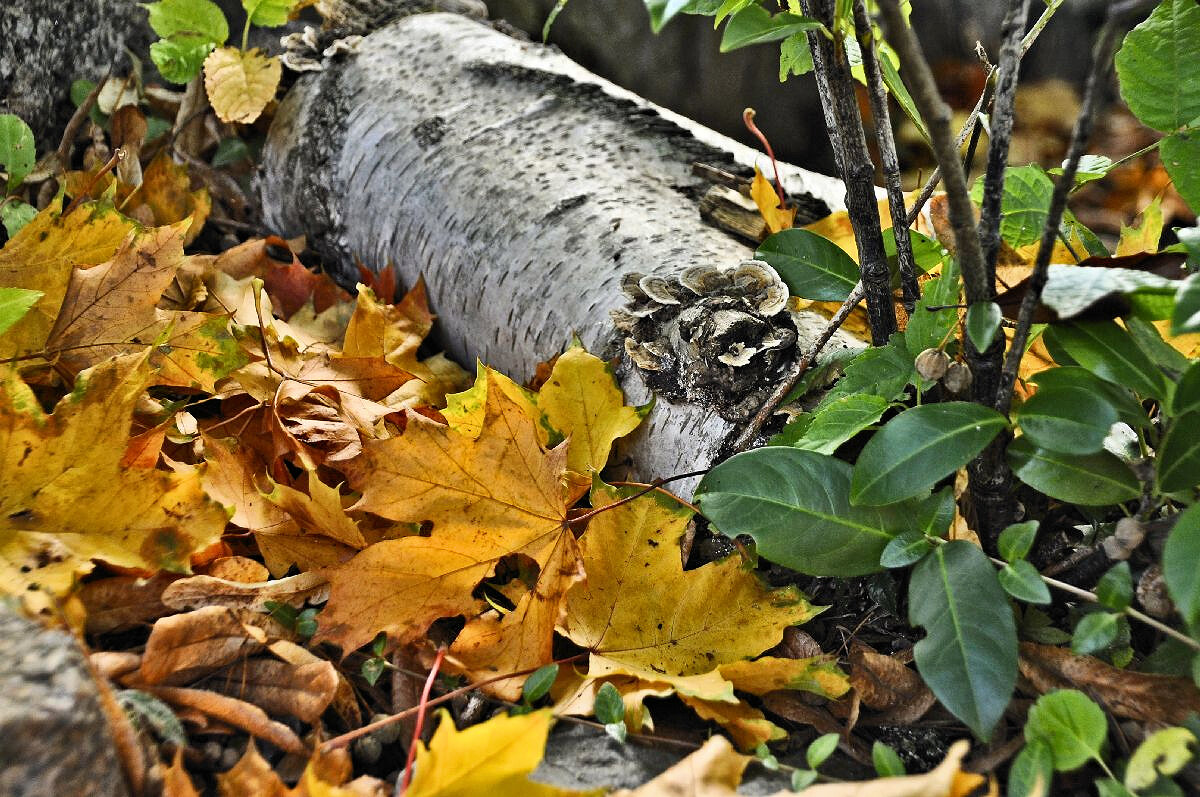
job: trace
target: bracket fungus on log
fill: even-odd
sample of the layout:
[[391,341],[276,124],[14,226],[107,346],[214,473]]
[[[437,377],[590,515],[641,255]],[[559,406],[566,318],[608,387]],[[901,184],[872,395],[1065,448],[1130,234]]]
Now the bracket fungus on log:
[[[302,75],[279,106],[264,153],[260,187],[267,226],[286,235],[303,234],[343,281],[353,281],[356,260],[377,268],[392,263],[408,285],[424,275],[447,353],[466,363],[477,358],[518,378],[559,351],[575,333],[590,350],[604,357],[626,356],[618,374],[629,399],[640,403],[661,396],[647,423],[624,443],[621,453],[643,479],[705,468],[720,458],[730,438],[825,322],[814,314],[784,312],[786,293],[771,267],[752,261],[752,248],[700,218],[700,198],[710,185],[693,172],[696,162],[744,175],[757,153],[596,77],[551,47],[524,41],[463,16],[431,12],[401,19],[362,38],[354,53],[325,61],[322,70]],[[843,207],[844,189],[838,180],[781,164],[787,194],[826,211]],[[839,334],[826,350],[864,345]]]

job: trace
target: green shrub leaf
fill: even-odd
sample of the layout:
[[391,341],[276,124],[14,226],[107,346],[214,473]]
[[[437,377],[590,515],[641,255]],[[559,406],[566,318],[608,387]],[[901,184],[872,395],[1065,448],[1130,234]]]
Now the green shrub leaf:
[[1131,755],[1124,779],[1124,785],[1131,790],[1139,790],[1149,788],[1161,776],[1170,776],[1179,772],[1193,757],[1192,746],[1197,743],[1197,737],[1189,730],[1182,727],[1171,727],[1159,730],[1147,737]]
[[624,705],[620,694],[616,687],[610,682],[605,682],[596,693],[594,704],[594,716],[601,722],[607,725],[623,723],[624,717]]
[[1053,390],[1064,389],[1082,390],[1104,400],[1114,408],[1120,421],[1136,428],[1148,426],[1150,422],[1146,412],[1130,391],[1126,388],[1095,376],[1088,370],[1078,366],[1063,366],[1046,370],[1033,376],[1031,380],[1041,389]]
[[1171,334],[1176,335],[1200,331],[1200,274],[1192,274],[1181,283],[1176,293],[1175,304],[1171,320]]
[[1083,616],[1076,625],[1072,640],[1071,650],[1078,655],[1085,655],[1106,649],[1111,646],[1118,636],[1118,616],[1105,611],[1096,611]]
[[549,691],[557,677],[559,669],[558,664],[549,664],[540,668],[528,676],[522,687],[523,698],[529,703],[533,703],[545,696]]
[[1076,690],[1055,690],[1040,697],[1029,711],[1024,733],[1028,742],[1040,741],[1051,750],[1056,771],[1068,771],[1076,769],[1091,760],[1101,761],[1101,749],[1107,736],[1107,723],[1103,710],[1083,693]]
[[198,75],[207,57],[215,47],[213,43],[203,37],[181,34],[177,34],[169,39],[165,39],[154,42],[150,45],[150,58],[164,78],[171,83],[185,84]]
[[824,26],[818,21],[802,16],[785,12],[773,15],[765,8],[756,3],[748,6],[735,14],[726,25],[720,46],[720,52],[727,52],[751,45],[776,41],[786,38],[794,34],[820,29]]
[[857,505],[876,505],[892,503],[917,495],[970,461],[1007,425],[1006,419],[993,409],[968,402],[948,402],[920,406],[904,411],[888,422],[865,446],[857,461],[852,478],[850,500]]
[[1019,559],[1007,565],[998,572],[998,579],[1001,585],[1008,594],[1017,599],[1032,604],[1049,604],[1051,600],[1049,589],[1034,566],[1024,559]]
[[983,352],[988,348],[1000,326],[1002,318],[1002,312],[999,306],[994,302],[975,302],[968,307],[966,318],[966,331],[977,351]]
[[1001,557],[1010,562],[1024,559],[1028,554],[1035,540],[1039,522],[1034,520],[1009,525],[999,534],[998,549]]
[[1156,459],[1159,490],[1170,493],[1188,489],[1200,482],[1200,411],[1183,414],[1174,418],[1158,450]]
[[1117,410],[1100,396],[1083,388],[1042,388],[1017,410],[1017,419],[1023,433],[1038,446],[1062,453],[1084,455],[1100,451],[1112,425],[1118,421]]
[[1125,463],[1107,451],[1082,456],[1063,454],[1038,447],[1024,436],[1013,441],[1008,447],[1007,456],[1014,473],[1022,482],[1051,497],[1067,502],[1093,506],[1106,506],[1134,499],[1141,495],[1141,486],[1134,474]]
[[780,275],[792,295],[811,300],[843,301],[858,283],[859,267],[850,256],[830,240],[807,230],[793,228],[778,232],[765,239],[756,252],[756,257],[770,264]]
[[298,0],[242,0],[242,6],[246,11],[251,24],[263,27],[273,27],[286,24],[290,14]]
[[905,333],[906,345],[914,358],[927,348],[940,348],[959,324],[959,313],[955,306],[959,303],[961,280],[956,260],[951,259],[940,276],[925,283],[922,288],[922,296],[909,320]]
[[1200,620],[1200,570],[1195,563],[1200,562],[1200,504],[1195,504],[1179,515],[1165,545],[1162,557],[1164,576],[1170,596],[1180,614],[1189,626],[1195,626]]
[[891,401],[903,396],[907,385],[919,379],[914,366],[914,356],[908,352],[904,333],[895,333],[886,346],[867,348],[846,364],[844,375],[822,400],[818,408],[823,407],[843,396],[861,394],[877,395]]
[[1014,760],[1009,770],[1007,790],[1007,797],[1044,797],[1048,794],[1054,772],[1054,760],[1050,748],[1039,739],[1028,742]]
[[1130,567],[1128,561],[1122,561],[1108,570],[1100,579],[1094,590],[1100,604],[1114,611],[1122,611],[1130,605],[1133,593],[1133,588]]
[[840,737],[837,733],[828,733],[817,738],[807,747],[805,755],[808,766],[813,769],[818,768],[836,750]]
[[934,543],[921,532],[916,530],[906,532],[892,539],[883,550],[880,559],[880,565],[886,568],[899,568],[906,567],[920,560],[932,549]]
[[0,221],[4,226],[9,239],[15,237],[18,232],[36,216],[38,212],[36,207],[20,200],[10,199],[11,200],[0,205]]
[[895,750],[883,742],[876,740],[872,748],[872,757],[875,770],[880,777],[898,777],[906,774],[905,766]]
[[1177,132],[1161,141],[1159,152],[1162,162],[1179,193],[1194,210],[1200,209],[1200,129]]
[[725,535],[749,534],[756,541],[758,553],[767,559],[806,574],[849,577],[880,571],[880,554],[895,535],[907,529],[901,525],[905,518],[893,519],[876,509],[849,505],[850,466],[841,460],[814,452],[782,447],[768,447],[741,453],[713,468],[700,483],[695,494],[702,513]]
[[1187,413],[1200,410],[1200,360],[1192,362],[1190,366],[1184,372],[1177,383],[1171,400],[1170,409],[1172,415],[1177,417]]
[[1165,398],[1166,384],[1162,374],[1126,331],[1112,321],[1100,321],[1051,326],[1044,332],[1048,343],[1066,352],[1076,363],[1102,378],[1130,389],[1142,397]]
[[890,403],[882,397],[866,394],[852,394],[843,396],[823,406],[813,415],[806,431],[794,444],[798,448],[832,455],[839,446],[879,419]]
[[1013,614],[990,561],[977,546],[965,541],[953,541],[939,546],[913,569],[909,589],[909,622],[925,627],[927,635],[914,646],[915,661],[921,676],[944,706],[970,727],[979,738],[986,740],[1008,704],[1017,678],[1017,638]]
[[8,192],[14,191],[32,170],[36,160],[36,145],[32,131],[23,120],[12,114],[0,114],[0,167],[8,173]]
[[[1035,242],[1039,239],[1047,217],[1054,184],[1039,165],[1006,168],[1002,200],[1000,232],[1002,239],[1014,247],[1020,247]],[[983,180],[981,176],[972,187],[972,198],[979,202],[982,198]]]
[[227,21],[220,7],[210,0],[160,0],[162,1],[144,5],[149,14],[149,23],[153,31],[163,40],[181,34],[198,37],[215,45],[224,44],[228,38],[229,32]]
[[1134,114],[1143,123],[1160,131],[1169,132],[1188,124],[1200,116],[1200,80],[1196,79],[1196,64],[1200,62],[1200,6],[1193,0],[1163,0],[1148,18],[1128,33],[1115,59],[1121,94]]

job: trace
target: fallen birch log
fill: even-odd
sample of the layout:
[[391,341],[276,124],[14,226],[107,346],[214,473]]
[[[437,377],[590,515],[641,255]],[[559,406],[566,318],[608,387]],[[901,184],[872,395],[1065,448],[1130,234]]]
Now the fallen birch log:
[[[340,279],[353,282],[357,260],[376,268],[392,262],[407,285],[424,275],[447,353],[468,365],[475,358],[519,378],[578,335],[590,350],[603,356],[625,355],[619,374],[630,401],[657,399],[655,410],[621,452],[644,479],[710,466],[826,322],[820,316],[785,310],[786,290],[770,267],[740,266],[754,254],[751,245],[703,221],[698,208],[709,184],[694,175],[695,162],[743,173],[757,153],[630,94],[584,70],[552,48],[516,39],[469,18],[439,13],[408,17],[372,33],[345,60],[327,60],[323,71],[306,75],[291,89],[277,112],[264,154],[260,186],[267,228],[286,235],[304,234]],[[843,207],[844,190],[838,180],[783,166],[787,194],[819,212]],[[839,334],[825,350],[863,345]]]

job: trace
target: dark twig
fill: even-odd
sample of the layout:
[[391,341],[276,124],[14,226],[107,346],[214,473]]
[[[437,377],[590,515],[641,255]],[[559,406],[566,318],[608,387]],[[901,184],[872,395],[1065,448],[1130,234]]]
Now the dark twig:
[[863,300],[865,293],[863,284],[860,280],[855,286],[850,295],[830,320],[820,335],[798,361],[796,366],[786,379],[778,385],[735,440],[732,447],[734,453],[746,450],[753,444],[778,408],[795,387],[814,362],[825,346],[855,307]]
[[101,80],[96,84],[76,110],[68,122],[55,154],[56,162],[56,170],[67,171],[69,166],[71,149],[84,122],[88,117],[92,108],[96,103],[101,92],[111,76],[114,68],[110,65]]
[[898,157],[887,102],[887,92],[879,65],[876,45],[871,25],[867,15],[864,0],[855,0],[853,9],[856,32],[869,89],[869,97],[882,169],[884,174],[894,235],[905,310],[911,314],[920,295],[908,225]]
[[1020,307],[1017,324],[1001,374],[995,405],[1000,412],[1008,413],[1019,366],[1037,306],[1047,279],[1049,262],[1070,191],[1073,185],[1079,161],[1090,137],[1099,96],[1101,80],[1108,73],[1119,31],[1118,18],[1115,7],[1110,9],[1110,14],[1093,49],[1093,63],[1086,83],[1081,110],[1076,120],[1066,159],[1052,195],[1037,254],[1027,290]]
[[[864,286],[873,345],[884,346],[897,328],[895,308],[890,285],[890,274],[884,250],[874,180],[874,167],[867,147],[865,135],[854,92],[853,80],[843,44],[840,39],[835,43],[819,32],[809,32],[809,39],[823,103],[832,138],[836,128],[842,149],[839,165],[842,179],[846,186],[846,203],[858,250],[861,278]],[[828,29],[833,30],[834,0],[801,0],[808,15],[822,21]]]

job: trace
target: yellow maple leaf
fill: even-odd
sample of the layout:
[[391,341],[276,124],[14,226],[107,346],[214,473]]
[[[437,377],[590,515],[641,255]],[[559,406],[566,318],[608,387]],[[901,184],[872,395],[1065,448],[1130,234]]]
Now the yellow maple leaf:
[[314,469],[308,473],[308,493],[283,484],[272,483],[272,491],[266,495],[267,500],[291,516],[305,533],[325,537],[357,549],[366,548],[367,542],[354,520],[349,517],[343,507],[339,489],[326,484],[319,479]]
[[440,722],[428,746],[418,745],[414,775],[405,797],[475,797],[484,794],[494,797],[568,797],[585,793],[530,781],[527,777],[541,761],[553,717],[551,711],[546,709],[519,716],[498,716],[460,731],[456,730],[450,714],[444,710],[439,711]]
[[345,750],[335,750],[328,753],[316,752],[309,761],[300,780],[294,788],[289,789],[267,761],[258,752],[252,737],[241,759],[228,771],[217,775],[218,794],[222,797],[243,797],[248,794],[257,797],[361,797],[365,794],[386,794],[382,782],[377,789],[363,790],[343,786],[351,774],[351,763]]
[[152,374],[144,356],[125,356],[104,363],[78,376],[74,392],[60,402],[53,415],[44,417],[33,395],[10,367],[0,374],[0,496],[0,584],[11,594],[42,588],[58,596],[67,593],[77,575],[91,571],[93,560],[150,571],[188,572],[190,555],[216,542],[225,526],[226,512],[204,494],[199,468],[173,472],[121,467],[135,405]]
[[255,121],[275,95],[282,73],[281,63],[278,58],[266,55],[257,49],[245,51],[232,47],[221,47],[212,51],[204,61],[205,88],[214,111],[222,121],[248,124]]
[[[693,513],[662,494],[653,492],[593,517],[580,542],[588,579],[567,593],[567,613],[562,632],[582,647],[622,665],[652,670],[662,677],[706,674],[722,664],[749,658],[780,642],[785,627],[811,619],[817,612],[795,588],[770,590],[734,556],[684,572],[678,544]],[[632,493],[597,483],[592,490],[592,505],[600,509]],[[713,611],[716,606],[737,607],[736,611]]]
[[143,205],[148,209],[156,225],[167,225],[190,219],[190,224],[184,235],[184,246],[191,244],[200,233],[211,210],[212,204],[208,189],[202,186],[193,192],[187,166],[176,164],[164,150],[152,160],[145,170],[142,183],[121,206],[128,212],[132,206]]
[[583,474],[599,472],[607,463],[614,441],[628,434],[636,428],[649,410],[651,405],[640,408],[624,405],[624,398],[610,366],[578,345],[574,345],[558,357],[548,379],[537,394],[537,405],[552,427],[568,439],[568,469]]
[[394,521],[432,524],[432,534],[377,542],[342,566],[330,568],[331,594],[317,638],[336,643],[348,652],[370,641],[381,629],[401,643],[420,638],[433,620],[444,616],[477,614],[478,601],[470,593],[503,556],[522,552],[544,567],[566,529],[567,505],[564,495],[566,449],[561,446],[547,452],[539,443],[533,423],[502,389],[487,391],[484,426],[477,440],[409,411],[406,432],[400,437],[366,443],[363,454],[342,466],[353,487],[362,490],[362,499],[352,509],[371,512]]
[[137,224],[116,212],[110,203],[87,203],[62,216],[62,199],[55,199],[0,249],[0,286],[37,290],[43,293],[32,309],[0,338],[0,359],[42,350],[56,320],[75,267],[95,266],[111,258]]
[[780,207],[780,199],[775,189],[762,173],[759,168],[755,165],[755,176],[751,184],[750,192],[751,196],[768,227],[769,233],[775,233],[785,229],[790,229],[793,225],[796,213],[796,208]]
[[478,437],[484,425],[485,411],[490,385],[494,385],[530,419],[535,423],[539,442],[544,446],[554,445],[561,441],[561,436],[556,435],[543,413],[537,406],[537,396],[531,391],[519,385],[507,376],[477,361],[477,374],[471,387],[464,391],[446,396],[447,405],[441,412],[449,425],[456,431],[473,439]]
[[728,732],[739,749],[747,751],[753,751],[761,744],[786,738],[787,732],[766,718],[762,711],[742,702],[732,703],[709,701],[680,694],[681,701],[692,708],[701,719],[717,722]]
[[359,284],[354,311],[347,324],[343,346],[343,355],[349,357],[382,357],[394,366],[425,380],[433,375],[419,363],[417,356],[418,348],[431,329],[435,316],[429,311],[424,283],[419,282],[399,303],[393,305],[380,302],[370,288]]

